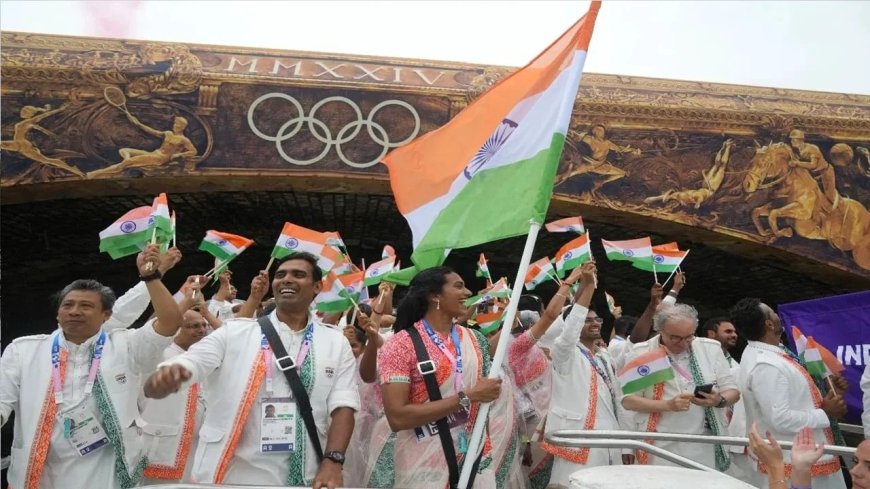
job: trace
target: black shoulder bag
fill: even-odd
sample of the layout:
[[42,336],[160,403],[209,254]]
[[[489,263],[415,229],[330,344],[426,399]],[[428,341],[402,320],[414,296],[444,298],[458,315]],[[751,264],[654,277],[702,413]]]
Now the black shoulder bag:
[[295,361],[287,352],[268,316],[258,318],[258,323],[270,346],[274,355],[277,366],[285,375],[297,404],[305,425],[308,436],[312,443],[319,463],[323,461],[323,453],[313,415],[312,409],[308,395],[297,372]]
[[[415,327],[411,326],[407,330],[412,341],[418,361],[417,368],[424,380],[430,401],[442,400],[441,392],[436,379],[436,366],[429,356],[421,336]],[[436,421],[436,425],[447,463],[449,475],[449,489],[457,489],[460,475],[455,448],[446,417]],[[468,484],[469,489],[473,486],[482,455],[482,450],[480,455],[474,462]]]

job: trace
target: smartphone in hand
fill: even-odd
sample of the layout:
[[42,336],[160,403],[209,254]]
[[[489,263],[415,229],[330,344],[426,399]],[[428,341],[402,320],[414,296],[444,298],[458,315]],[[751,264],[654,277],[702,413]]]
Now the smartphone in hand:
[[696,386],[694,392],[694,397],[701,399],[704,397],[699,393],[702,392],[708,394],[712,393],[712,390],[715,384],[706,384],[704,385]]

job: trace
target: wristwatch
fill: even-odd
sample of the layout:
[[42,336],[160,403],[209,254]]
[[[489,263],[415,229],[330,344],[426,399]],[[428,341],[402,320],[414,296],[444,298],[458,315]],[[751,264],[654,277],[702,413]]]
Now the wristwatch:
[[714,407],[718,408],[725,408],[727,405],[727,399],[720,395],[720,399],[721,398],[720,402]]
[[465,412],[469,412],[471,407],[471,402],[470,398],[466,395],[464,391],[458,392],[459,403],[461,407]]
[[345,455],[340,451],[331,451],[324,454],[324,458],[328,459],[340,465],[343,465],[345,461]]
[[152,281],[154,280],[158,280],[162,278],[162,274],[159,270],[155,270],[153,273],[146,275],[140,275],[140,280],[144,282]]

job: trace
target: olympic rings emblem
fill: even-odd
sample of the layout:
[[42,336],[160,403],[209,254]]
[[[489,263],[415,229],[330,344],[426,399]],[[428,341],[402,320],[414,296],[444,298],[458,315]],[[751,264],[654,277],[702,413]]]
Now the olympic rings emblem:
[[[384,101],[373,107],[367,116],[363,118],[362,109],[353,101],[343,96],[333,96],[325,98],[313,105],[307,116],[301,103],[290,95],[275,92],[265,94],[256,99],[248,109],[247,119],[250,129],[260,138],[274,143],[281,158],[294,165],[305,166],[320,162],[329,152],[334,145],[340,161],[354,168],[368,168],[378,163],[392,149],[411,142],[419,133],[421,128],[420,116],[411,104],[403,101],[393,99]],[[299,115],[285,122],[278,130],[276,134],[271,136],[264,133],[254,123],[254,112],[265,101],[274,98],[286,100]],[[401,141],[392,141],[386,129],[373,120],[377,112],[389,106],[399,106],[409,111],[414,120],[414,128],[411,134]],[[316,157],[303,160],[293,158],[285,152],[282,143],[296,136],[302,129],[305,122],[312,136],[325,145],[323,149]],[[370,138],[382,147],[380,154],[370,161],[361,163],[350,160],[344,153],[342,145],[351,141],[357,137],[364,126]],[[317,111],[324,105],[333,102],[347,104],[353,111],[357,118],[340,129],[334,137],[328,125],[316,117]]]

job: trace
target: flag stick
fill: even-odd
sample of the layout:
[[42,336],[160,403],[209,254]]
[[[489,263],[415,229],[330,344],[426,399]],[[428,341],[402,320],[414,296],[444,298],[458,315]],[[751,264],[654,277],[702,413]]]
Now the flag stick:
[[837,392],[831,378],[831,376],[827,376],[826,379],[830,388],[833,393],[837,394]]
[[[587,229],[586,231],[587,243],[589,247],[590,253],[590,259],[594,259],[591,249],[591,235],[589,230]],[[597,274],[596,272],[593,279],[593,283],[594,289],[597,289],[598,285]]]
[[547,272],[548,276],[549,276],[555,280],[560,287],[562,284],[562,280],[554,273],[550,273],[549,269]]
[[267,273],[269,272],[271,267],[274,262],[275,258],[274,256],[271,256],[269,262],[268,261],[266,268],[265,266],[265,270]]
[[176,246],[176,232],[177,222],[175,218],[173,218],[172,224],[173,228],[172,241],[172,247],[175,248]]
[[[191,299],[194,299],[196,295],[196,289],[193,289],[191,295]],[[199,277],[198,275],[195,279],[195,284],[199,284]]]
[[[501,328],[501,333],[489,374],[489,378],[499,378],[506,355],[509,341],[511,337],[510,332],[517,312],[519,300],[522,293],[522,287],[516,285],[512,291],[511,298]],[[461,472],[458,487],[463,489],[467,487],[470,479],[472,466],[482,448],[482,438],[491,403],[483,403],[478,412]],[[529,230],[514,284],[522,284],[529,268],[537,236],[541,228],[541,223],[531,221]]]
[[[681,271],[681,269],[679,265],[678,265],[670,274],[662,285],[664,287],[670,280],[673,276],[676,271]],[[688,255],[690,251],[690,249],[686,251],[686,253],[681,261],[681,262],[685,260],[685,259]]]
[[[157,227],[155,222],[155,225],[153,229],[152,236],[150,242],[152,244],[156,244],[156,235]],[[149,261],[146,265],[146,271],[152,271],[153,269],[153,262]]]
[[657,273],[655,263],[655,259],[653,256],[652,261],[652,265],[654,276],[655,284],[659,284],[658,278],[657,277]]

